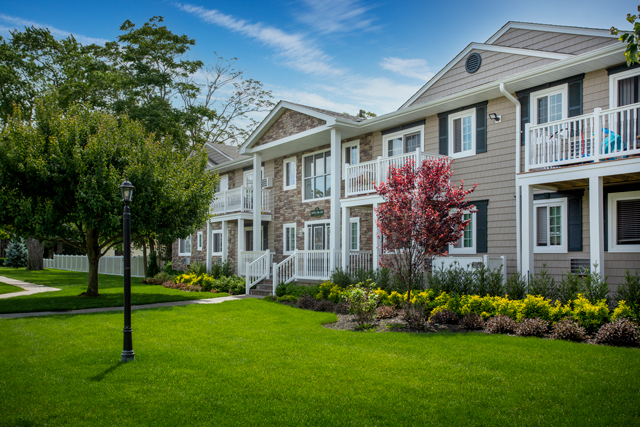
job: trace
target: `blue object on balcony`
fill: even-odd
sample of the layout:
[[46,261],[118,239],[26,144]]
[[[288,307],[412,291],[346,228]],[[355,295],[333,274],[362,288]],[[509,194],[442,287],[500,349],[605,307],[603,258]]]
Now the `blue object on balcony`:
[[604,127],[603,131],[605,135],[609,135],[603,139],[602,144],[602,154],[609,154],[614,151],[622,151],[622,140],[620,136],[614,132]]

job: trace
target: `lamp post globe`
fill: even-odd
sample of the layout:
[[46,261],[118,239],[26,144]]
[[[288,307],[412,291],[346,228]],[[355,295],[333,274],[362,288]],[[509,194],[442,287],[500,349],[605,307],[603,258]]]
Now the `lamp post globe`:
[[127,179],[119,186],[124,205],[123,216],[123,251],[124,273],[124,312],[123,349],[120,362],[126,362],[135,360],[132,344],[131,311],[131,255],[130,251],[131,237],[131,218],[129,204],[131,201],[134,187]]

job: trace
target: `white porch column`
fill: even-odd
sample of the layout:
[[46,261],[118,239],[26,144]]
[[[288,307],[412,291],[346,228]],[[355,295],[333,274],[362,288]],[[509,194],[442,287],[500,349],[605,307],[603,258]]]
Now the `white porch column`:
[[345,270],[349,267],[349,255],[351,244],[350,222],[350,208],[346,207],[342,207],[342,265],[342,269]]
[[228,257],[228,222],[226,221],[222,221],[222,261],[223,263],[227,261]]
[[521,186],[522,194],[522,248],[521,253],[522,261],[522,267],[521,272],[528,281],[529,273],[534,274],[534,266],[533,247],[534,243],[533,228],[533,187],[526,185]]
[[603,217],[603,177],[589,177],[589,214],[590,236],[590,267],[592,272],[601,274],[604,278],[604,240]]
[[340,250],[340,207],[341,185],[341,131],[333,128],[331,131],[331,194],[330,198],[331,208],[330,226],[331,230],[330,235],[330,249],[332,250],[330,258],[330,272],[336,269],[337,259],[333,251]]
[[212,240],[211,225],[208,221],[207,223],[206,238],[207,239],[206,248],[206,268],[208,273],[211,273],[212,261]]
[[378,269],[380,265],[380,248],[378,235],[379,231],[377,223],[377,215],[376,210],[379,204],[374,202],[373,207],[373,215],[372,213],[373,221],[373,233],[372,238],[373,242],[372,249],[372,256],[373,268]]
[[262,160],[261,153],[254,153],[253,158],[253,174],[254,178],[253,183],[253,251],[260,251],[262,246],[261,237],[261,214],[262,192],[262,177],[261,172]]
[[238,251],[237,258],[238,264],[239,266],[240,258],[240,253],[245,250],[245,240],[244,223],[244,219],[238,219]]

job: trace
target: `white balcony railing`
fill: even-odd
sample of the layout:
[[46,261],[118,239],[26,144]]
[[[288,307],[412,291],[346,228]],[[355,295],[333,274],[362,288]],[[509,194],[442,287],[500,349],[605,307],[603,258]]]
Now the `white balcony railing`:
[[368,271],[373,269],[373,251],[350,251],[349,254],[349,266],[348,266],[351,271],[363,270]]
[[525,128],[525,171],[552,168],[562,166],[596,162],[622,158],[640,153],[640,125],[638,121],[640,109],[640,103],[607,110],[595,109],[593,113],[538,125],[527,124]]
[[[235,212],[253,212],[253,187],[242,186],[241,187],[216,193],[216,199],[211,203],[210,210],[211,214],[225,214]],[[262,201],[261,212],[271,212],[271,190],[262,188]]]
[[340,268],[341,260],[341,251],[337,250],[296,250],[293,254],[280,263],[273,265],[274,285],[274,293],[277,285],[282,282],[287,283],[298,279],[309,280],[328,280],[331,276],[331,257],[334,256],[334,268]]
[[345,170],[345,193],[346,197],[376,192],[375,185],[387,179],[388,173],[390,167],[403,167],[408,161],[413,160],[415,164],[419,164],[428,158],[443,158],[447,156],[417,151],[409,153],[385,158],[379,157],[373,161],[365,162],[352,165],[346,165]]

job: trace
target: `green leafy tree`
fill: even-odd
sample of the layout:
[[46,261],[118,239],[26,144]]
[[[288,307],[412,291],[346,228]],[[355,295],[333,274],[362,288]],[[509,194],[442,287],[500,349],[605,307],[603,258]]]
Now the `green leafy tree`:
[[[610,31],[612,35],[619,35],[619,40],[626,44],[627,46],[624,54],[627,62],[627,65],[630,66],[635,63],[640,63],[640,50],[638,44],[640,40],[640,16],[636,15],[628,14],[626,20],[633,25],[633,30],[630,32],[623,32],[615,27],[611,27]],[[640,13],[640,4],[637,9]]]
[[170,137],[159,141],[148,134],[141,125],[124,116],[119,117],[82,106],[71,106],[66,112],[57,105],[57,96],[36,102],[34,122],[22,117],[18,108],[0,133],[0,205],[8,207],[0,211],[0,224],[12,224],[17,233],[39,239],[60,240],[86,253],[89,261],[89,275],[87,295],[98,296],[98,265],[100,258],[112,247],[122,243],[122,203],[118,187],[126,178],[136,186],[132,203],[132,239],[141,239],[157,234],[173,239],[186,237],[206,221],[217,178],[205,172],[207,154],[202,150],[195,150],[189,154],[176,151]]

